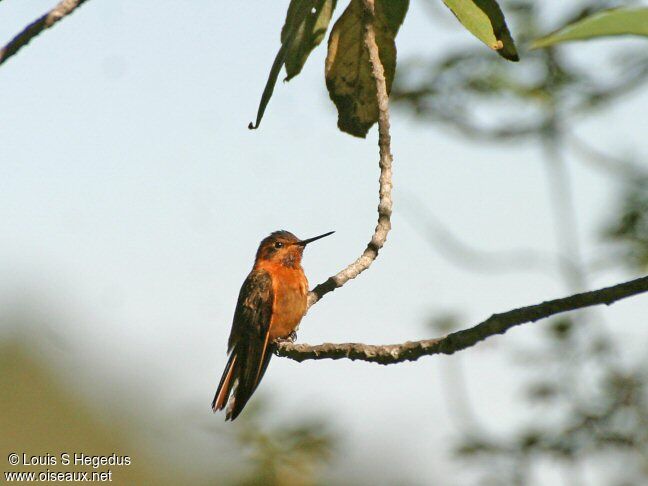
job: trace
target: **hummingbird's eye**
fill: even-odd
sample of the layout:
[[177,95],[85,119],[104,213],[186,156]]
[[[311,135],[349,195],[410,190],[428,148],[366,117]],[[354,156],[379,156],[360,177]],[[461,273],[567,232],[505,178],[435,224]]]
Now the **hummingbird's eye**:
[[278,249],[283,247],[285,245],[282,242],[278,241],[274,243],[274,248]]

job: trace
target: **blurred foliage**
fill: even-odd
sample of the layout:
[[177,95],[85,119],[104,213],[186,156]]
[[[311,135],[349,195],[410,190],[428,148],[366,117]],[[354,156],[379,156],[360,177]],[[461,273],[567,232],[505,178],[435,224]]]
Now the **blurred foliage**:
[[[585,116],[605,109],[625,95],[644,86],[648,80],[648,54],[645,47],[636,50],[626,45],[619,49],[612,45],[595,53],[601,62],[587,63],[561,46],[522,52],[519,65],[504,62],[476,47],[441,53],[439,57],[403,61],[393,91],[394,105],[413,114],[419,121],[437,123],[472,141],[513,142],[534,141],[542,149],[550,178],[551,199],[554,206],[559,247],[555,262],[565,270],[560,274],[566,286],[575,291],[587,286],[591,268],[582,262],[575,226],[578,216],[571,202],[571,188],[566,167],[574,154],[588,162],[588,167],[606,172],[618,195],[618,209],[605,223],[602,237],[624,251],[613,255],[612,266],[629,268],[633,272],[645,272],[648,265],[648,169],[645,164],[630,163],[622,157],[602,154],[574,136],[574,124]],[[447,400],[451,411],[463,410],[462,422],[469,422],[471,427],[458,427],[455,457],[476,474],[475,484],[524,485],[546,477],[546,468],[564,475],[565,484],[590,484],[585,478],[595,476],[599,484],[620,485],[648,484],[648,362],[642,359],[629,363],[621,357],[615,341],[596,309],[550,320],[544,327],[543,337],[533,349],[515,350],[527,379],[524,384],[525,407],[533,412],[525,423],[505,433],[490,432],[487,422],[476,418],[459,364],[446,366]],[[577,21],[601,9],[635,3],[598,0],[568,2],[552,7],[532,0],[510,0],[500,2],[520,48],[544,33]],[[445,239],[431,238],[436,250],[444,256],[463,254],[464,266],[476,271],[497,266],[522,271],[532,271],[533,255],[488,251],[463,247],[458,238],[419,211],[419,217],[442,230]],[[447,312],[429,321],[437,333],[445,334],[456,325],[456,318]]]
[[[113,453],[131,458],[130,466],[63,466],[59,459],[56,465],[10,467],[5,459],[1,463],[0,474],[9,471],[52,471],[59,472],[112,470],[112,484],[193,484],[299,486],[319,484],[329,460],[333,457],[335,441],[329,426],[324,421],[301,417],[292,418],[289,424],[272,423],[268,418],[272,407],[260,399],[231,427],[214,423],[212,416],[206,411],[214,440],[213,459],[208,469],[191,459],[195,452],[175,449],[174,442],[158,438],[160,450],[143,439],[151,434],[146,421],[136,414],[151,413],[133,406],[137,402],[125,393],[111,395],[109,404],[98,407],[89,398],[95,390],[78,378],[88,370],[64,374],[59,362],[35,342],[41,335],[31,321],[11,315],[11,321],[20,325],[13,325],[0,318],[4,327],[21,329],[17,336],[0,340],[0,428],[0,454],[5,458],[13,452],[30,456],[44,456],[49,453],[58,458],[62,452],[81,452],[88,455],[109,456]],[[161,434],[172,434],[172,421],[160,420]],[[99,411],[107,406],[112,410],[109,417]],[[231,462],[219,449],[229,450],[232,456]]]
[[551,34],[534,41],[533,48],[538,48],[565,42],[610,36],[629,35],[648,36],[648,8],[629,9],[625,8],[618,8],[595,13],[566,26]]
[[[190,474],[180,475],[166,465],[160,465],[154,454],[136,449],[126,422],[106,424],[70,385],[75,381],[70,377],[60,380],[38,353],[34,353],[34,347],[21,340],[0,342],[0,401],[0,452],[4,459],[12,452],[37,456],[50,453],[56,456],[63,452],[82,452],[89,455],[111,455],[130,456],[133,463],[129,466],[105,466],[97,469],[101,471],[111,469],[113,481],[118,484],[179,484],[181,478],[196,479]],[[1,471],[14,471],[47,470],[44,466],[32,467],[28,466],[10,467],[3,459]],[[60,462],[55,466],[48,466],[53,471],[94,471],[91,466],[81,467],[61,466]]]
[[237,483],[241,485],[302,486],[318,484],[318,473],[332,455],[335,438],[330,430],[330,426],[323,421],[301,421],[267,426],[268,421],[262,421],[266,407],[261,400],[257,400],[249,406],[243,423],[233,432],[242,451],[247,451],[249,471],[245,472]]
[[[392,95],[395,106],[411,111],[420,121],[435,121],[458,130],[462,135],[493,141],[553,136],[558,122],[567,122],[569,117],[579,116],[600,108],[645,83],[648,70],[648,53],[645,48],[613,53],[607,61],[588,66],[569,61],[559,48],[525,51],[519,64],[507,63],[486,55],[481,49],[462,47],[438,57],[405,61],[395,83]],[[542,33],[552,29],[543,22],[546,7],[539,2],[528,0],[511,0],[501,3],[510,23],[516,27],[516,37],[521,46]],[[558,26],[570,23],[600,9],[615,6],[618,2],[595,0],[587,2],[569,2],[569,9],[554,24]]]
[[628,181],[622,194],[618,212],[620,216],[613,221],[609,222],[605,230],[605,234],[608,239],[621,245],[624,249],[623,259],[628,267],[643,271],[648,271],[648,175],[644,175]]
[[550,459],[565,469],[565,475],[575,484],[587,484],[580,475],[585,461],[594,461],[594,467],[604,465],[597,470],[598,484],[644,484],[648,477],[648,368],[647,363],[641,362],[629,369],[624,369],[614,359],[613,349],[607,346],[575,355],[569,350],[582,344],[583,338],[574,333],[574,323],[568,319],[562,318],[551,323],[541,348],[531,352],[535,362],[526,364],[528,371],[537,375],[526,384],[526,398],[536,411],[534,419],[505,437],[488,434],[460,438],[456,451],[461,459],[481,465],[485,482],[498,480],[497,484],[526,484],[532,480],[533,466]]

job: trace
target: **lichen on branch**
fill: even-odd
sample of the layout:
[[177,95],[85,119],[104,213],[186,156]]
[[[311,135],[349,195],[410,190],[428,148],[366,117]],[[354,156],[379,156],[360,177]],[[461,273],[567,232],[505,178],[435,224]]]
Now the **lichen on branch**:
[[493,315],[475,326],[452,333],[440,338],[386,345],[370,345],[358,343],[347,343],[337,344],[329,343],[313,346],[306,344],[280,343],[277,350],[277,355],[290,358],[299,362],[314,359],[342,359],[359,360],[378,363],[384,365],[416,360],[423,356],[438,354],[450,354],[471,347],[492,336],[505,333],[513,327],[546,318],[557,314],[602,304],[609,305],[622,299],[648,292],[648,276],[640,278],[602,289],[581,293],[528,306]]
[[332,291],[354,278],[369,267],[377,257],[380,250],[385,243],[391,227],[392,201],[392,161],[389,113],[389,98],[384,68],[382,64],[376,39],[375,26],[375,9],[373,0],[363,0],[365,13],[363,17],[364,27],[364,47],[367,51],[371,69],[371,75],[375,84],[375,94],[379,111],[378,124],[379,165],[380,169],[379,186],[378,221],[373,234],[366,248],[358,259],[336,274],[317,286],[308,294],[308,307],[312,306],[327,293]]
[[28,25],[4,46],[0,51],[0,65],[18,52],[22,48],[28,44],[32,39],[64,18],[72,13],[88,0],[62,0],[52,9]]

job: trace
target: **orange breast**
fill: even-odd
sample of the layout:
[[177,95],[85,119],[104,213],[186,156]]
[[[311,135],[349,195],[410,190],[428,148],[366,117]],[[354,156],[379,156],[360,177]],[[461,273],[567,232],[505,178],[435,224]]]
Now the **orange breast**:
[[272,268],[266,268],[272,277],[274,298],[272,318],[270,324],[270,339],[283,338],[287,337],[293,332],[300,322],[306,310],[307,302],[308,282],[301,267],[291,268],[280,265],[272,265]]

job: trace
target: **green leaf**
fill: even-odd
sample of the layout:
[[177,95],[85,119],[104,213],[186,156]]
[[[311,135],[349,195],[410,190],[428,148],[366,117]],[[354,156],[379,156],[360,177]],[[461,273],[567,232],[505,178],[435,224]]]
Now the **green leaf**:
[[281,68],[285,65],[287,75],[285,79],[287,81],[299,74],[312,50],[321,42],[329,24],[337,0],[291,0],[287,11],[286,20],[281,32],[281,40],[282,44],[276,56],[270,71],[260,102],[255,123],[250,122],[248,129],[257,129],[260,123],[273,92]]
[[610,36],[633,35],[648,36],[648,8],[618,8],[596,13],[563,28],[551,34],[534,41],[531,48],[540,48],[564,42]]
[[[372,75],[369,56],[364,43],[364,8],[362,0],[351,0],[350,4],[334,25],[329,38],[328,51],[325,68],[326,82],[330,97],[338,109],[338,126],[342,131],[358,137],[365,137],[369,129],[378,119],[378,108],[375,82]],[[376,40],[379,50],[379,55],[383,65],[388,93],[390,92],[396,69],[396,53],[395,38],[409,6],[409,0],[375,0],[375,25]]]
[[[289,80],[300,73],[308,57],[315,47],[319,45],[323,39],[328,28],[337,0],[316,0],[313,8],[308,14],[303,22],[297,26],[296,32],[286,54],[285,65],[287,76],[284,81]],[[293,0],[288,9],[286,21],[281,33],[281,42],[285,44],[289,36],[289,19],[294,16],[294,11],[299,8],[300,1]]]
[[467,30],[505,59],[512,61],[518,61],[519,57],[512,37],[508,28],[503,14],[496,0],[443,0],[445,4],[454,14]]

